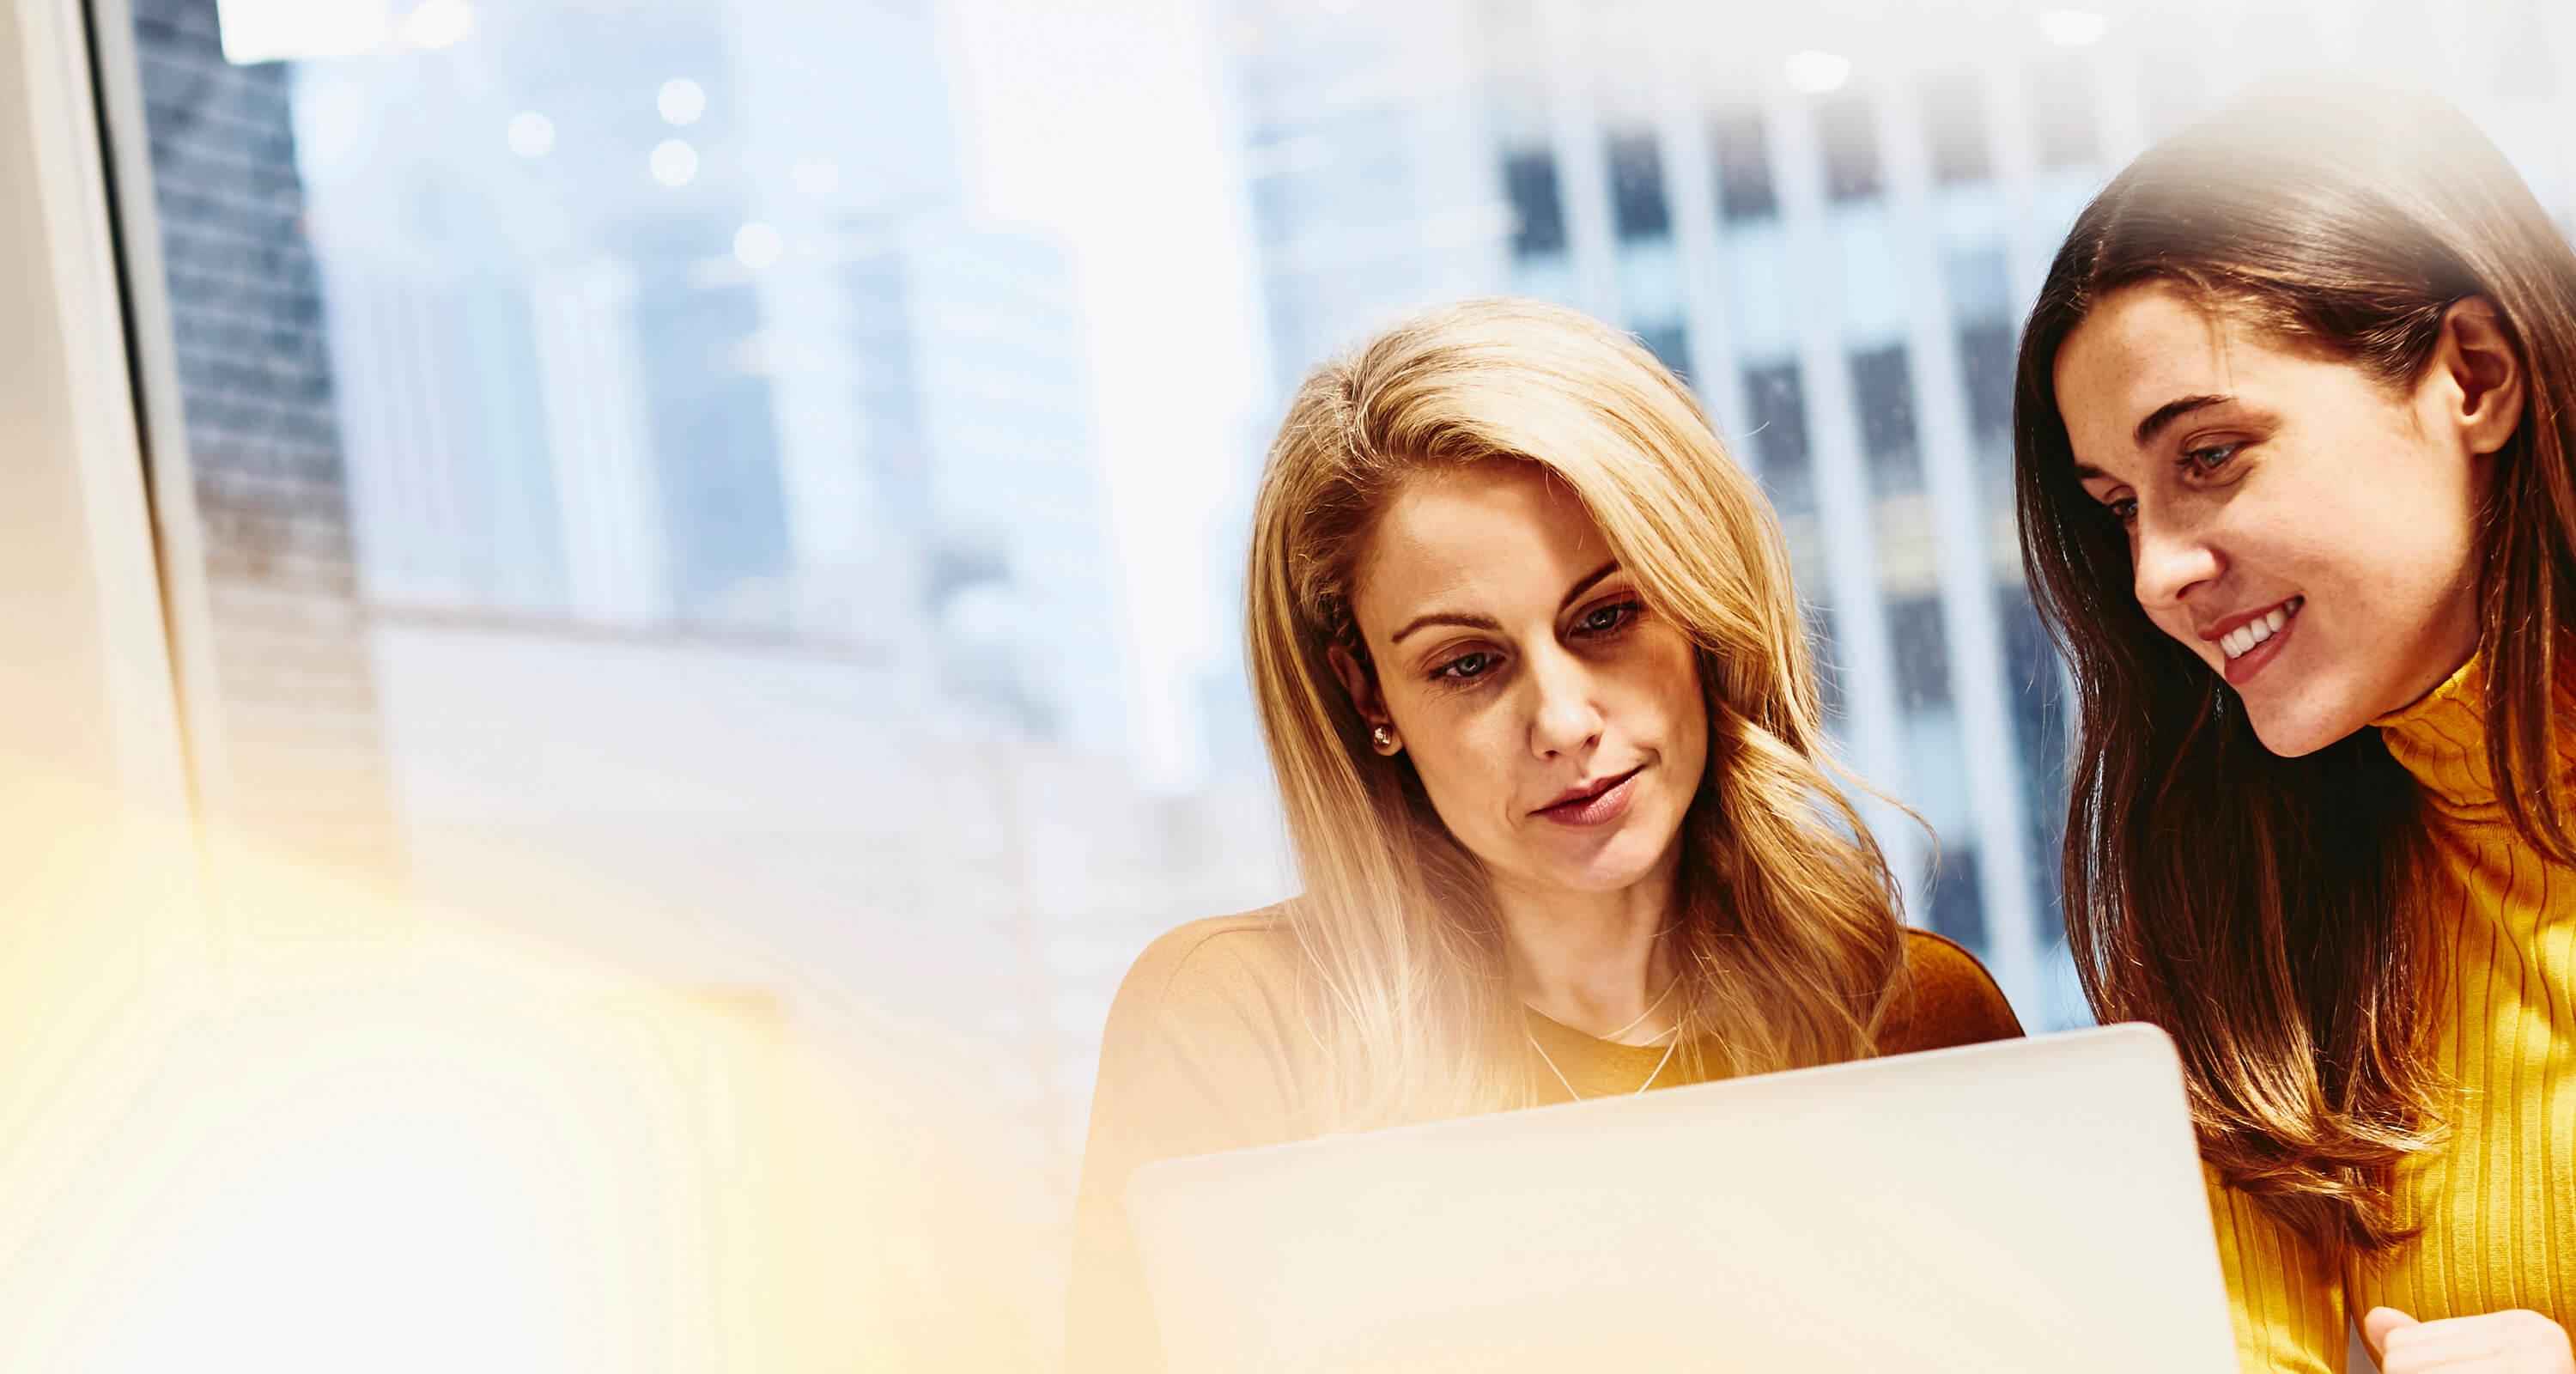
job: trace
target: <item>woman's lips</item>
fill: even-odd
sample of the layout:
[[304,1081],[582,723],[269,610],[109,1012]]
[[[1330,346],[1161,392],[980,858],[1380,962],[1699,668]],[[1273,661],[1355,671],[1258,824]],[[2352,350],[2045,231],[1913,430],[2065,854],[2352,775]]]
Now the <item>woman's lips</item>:
[[1587,828],[1605,824],[1623,814],[1629,803],[1635,780],[1644,769],[1642,764],[1621,777],[1610,786],[1588,797],[1573,800],[1540,809],[1533,814],[1558,824],[1574,828]]
[[2242,689],[2283,652],[2286,645],[2298,629],[2304,604],[2304,598],[2295,598],[2287,605],[2288,611],[2279,629],[2270,631],[2268,637],[2241,654],[2224,660],[2223,675],[2230,685]]

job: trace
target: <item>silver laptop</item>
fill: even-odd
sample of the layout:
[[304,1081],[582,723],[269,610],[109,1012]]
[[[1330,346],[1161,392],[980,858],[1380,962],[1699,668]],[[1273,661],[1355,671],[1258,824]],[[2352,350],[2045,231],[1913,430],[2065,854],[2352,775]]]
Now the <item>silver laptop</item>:
[[1166,1348],[1174,1371],[1543,1371],[1639,1369],[1815,1374],[2235,1371],[2230,1319],[2175,1053],[2159,1030],[2123,1025],[1166,1162],[1138,1170],[1127,1199]]

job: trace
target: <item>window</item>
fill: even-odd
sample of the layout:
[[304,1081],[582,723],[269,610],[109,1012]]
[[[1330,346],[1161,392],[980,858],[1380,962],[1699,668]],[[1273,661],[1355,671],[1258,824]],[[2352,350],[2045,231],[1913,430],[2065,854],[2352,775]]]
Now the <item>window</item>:
[[[2022,797],[2030,854],[2046,857],[2061,852],[2068,785],[2070,722],[2060,660],[2024,588],[2011,585],[1997,590],[1998,611],[2004,633],[2005,663],[2016,749],[2021,767]],[[2050,863],[2038,863],[2031,878],[2035,909],[2042,931],[2058,927],[2061,915],[2060,889]]]
[[1814,496],[1804,398],[1798,367],[1792,362],[1757,369],[1746,374],[1745,383],[1753,429],[1750,439],[1759,461],[1758,472],[1772,500],[1784,513],[1813,510]]
[[1612,181],[1612,200],[1615,233],[1623,241],[1665,237],[1671,230],[1658,146],[1650,133],[1631,133],[1616,136],[1610,141],[1608,163]]
[[1639,328],[1636,332],[1641,342],[1686,385],[1690,385],[1692,378],[1686,330],[1678,323]]
[[1567,248],[1555,159],[1550,152],[1539,150],[1512,153],[1505,160],[1505,181],[1514,216],[1512,246],[1514,253],[1522,258],[1561,253]]
[[1712,124],[1710,142],[1714,159],[1721,217],[1729,222],[1773,216],[1777,208],[1764,126],[1758,112],[1749,110],[1718,117]]
[[2009,436],[2012,420],[2018,358],[2016,332],[2012,325],[2000,321],[1971,325],[1958,331],[1958,349],[1972,432],[1979,436]]
[[2004,322],[2015,313],[2005,247],[1998,237],[1975,231],[1953,237],[1946,236],[1940,248],[1943,279],[1953,317],[1964,323]]
[[1927,924],[1935,932],[1981,953],[1987,940],[1980,870],[1974,849],[1944,847],[1929,884]]
[[1938,600],[1926,597],[1892,603],[1887,610],[1892,652],[1895,656],[1901,703],[1909,712],[1950,705],[1951,700],[1950,659]]
[[1829,199],[1848,200],[1876,195],[1881,188],[1882,174],[1871,106],[1865,95],[1850,93],[1828,98],[1817,105],[1818,130],[1825,164],[1825,185]]
[[1863,441],[1875,494],[1884,496],[1921,490],[1922,478],[1916,438],[1912,389],[1906,352],[1901,344],[1854,354],[1851,363],[1855,402],[1859,410]]

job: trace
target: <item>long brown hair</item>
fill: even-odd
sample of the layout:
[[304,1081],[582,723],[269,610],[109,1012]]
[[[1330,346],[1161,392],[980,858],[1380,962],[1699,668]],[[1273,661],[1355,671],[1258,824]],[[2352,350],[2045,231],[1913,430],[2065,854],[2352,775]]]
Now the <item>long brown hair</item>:
[[1683,1055],[1747,1073],[1865,1056],[1904,972],[1897,886],[1867,829],[1830,777],[1816,683],[1778,523],[1751,478],[1728,457],[1691,393],[1634,340],[1576,311],[1527,300],[1476,300],[1433,310],[1398,323],[1310,374],[1295,395],[1267,462],[1255,507],[1247,586],[1248,667],[1304,888],[1287,910],[1305,956],[1311,1023],[1335,1070],[1319,1129],[1518,1106],[1530,1090],[1502,928],[1480,865],[1440,823],[1408,756],[1380,757],[1327,655],[1337,645],[1366,661],[1348,596],[1376,514],[1417,473],[1473,463],[1537,464],[1583,501],[1651,608],[1694,640],[1709,726],[1709,763],[1683,822],[1674,941],[1682,991]]
[[2256,740],[2237,697],[2196,655],[2153,626],[2135,598],[2127,537],[2081,490],[2054,388],[2054,362],[2069,333],[2110,293],[2149,280],[2179,284],[2214,309],[2335,354],[2388,387],[2412,386],[2430,363],[2447,309],[2472,296],[2493,304],[2529,376],[2525,416],[2496,463],[2480,536],[2488,756],[2512,825],[2538,850],[2566,860],[2569,830],[2552,763],[2551,708],[2562,630],[2576,601],[2576,486],[2571,486],[2569,418],[2576,390],[2576,257],[2505,158],[2456,110],[2432,95],[2326,85],[2242,103],[2149,149],[2080,214],[2047,274],[2022,341],[2016,395],[2017,486],[2025,563],[2039,608],[2067,653],[2079,712],[2062,880],[2071,955],[2097,1015],[2159,1023],[2179,1044],[2204,1153],[2219,1172],[2332,1253],[2380,1250],[2406,1238],[2391,1201],[2393,1166],[2438,1141],[2445,1087],[2422,1027],[2436,964],[2413,905],[2430,858],[2413,783],[2369,728],[2304,758],[2277,758]]

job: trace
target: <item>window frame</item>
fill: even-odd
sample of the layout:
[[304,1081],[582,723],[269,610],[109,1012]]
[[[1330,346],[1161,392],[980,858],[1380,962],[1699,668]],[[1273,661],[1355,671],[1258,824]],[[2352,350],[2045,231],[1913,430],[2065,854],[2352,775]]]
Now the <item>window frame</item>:
[[[92,46],[93,17],[81,0],[6,0],[0,11],[0,71],[12,75],[0,94],[0,300],[16,324],[0,379],[0,428],[19,439],[0,471],[0,595],[11,602],[12,657],[45,668],[0,686],[0,750],[56,760],[76,784],[109,788],[119,812],[144,828],[194,813],[156,536],[156,503],[175,485],[145,465],[134,335],[141,304],[126,293],[117,229],[121,205],[112,197],[93,64],[113,65],[112,54]],[[164,854],[153,865],[191,867],[194,861]]]

